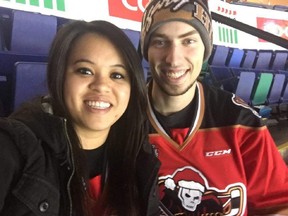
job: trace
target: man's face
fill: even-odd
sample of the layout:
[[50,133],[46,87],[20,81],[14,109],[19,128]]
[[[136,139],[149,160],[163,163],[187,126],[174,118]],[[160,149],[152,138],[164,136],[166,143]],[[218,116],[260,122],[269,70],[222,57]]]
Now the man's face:
[[151,73],[154,80],[154,85],[157,85],[161,91],[170,96],[183,95],[193,86],[201,71],[205,48],[199,33],[190,25],[183,22],[173,21],[162,25],[152,34],[148,49],[148,60],[150,64]]

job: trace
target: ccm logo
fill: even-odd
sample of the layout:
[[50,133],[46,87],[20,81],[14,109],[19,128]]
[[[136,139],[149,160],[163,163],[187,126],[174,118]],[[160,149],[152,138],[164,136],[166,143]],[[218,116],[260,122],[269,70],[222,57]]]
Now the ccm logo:
[[109,15],[112,16],[127,19],[129,20],[141,22],[142,17],[144,9],[147,4],[149,0],[110,0],[108,1],[109,7]]
[[224,155],[229,154],[231,153],[231,149],[227,149],[229,150],[220,150],[216,151],[206,152],[206,155],[204,156],[209,157],[216,156],[220,156]]

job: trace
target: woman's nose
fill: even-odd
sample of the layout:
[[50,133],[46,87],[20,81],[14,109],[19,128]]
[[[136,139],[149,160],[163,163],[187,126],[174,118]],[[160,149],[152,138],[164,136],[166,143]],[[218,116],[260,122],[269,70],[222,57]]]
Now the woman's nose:
[[94,91],[101,92],[106,92],[110,91],[111,85],[110,79],[107,77],[100,75],[95,75],[93,79],[92,79],[90,84],[89,87],[91,89]]

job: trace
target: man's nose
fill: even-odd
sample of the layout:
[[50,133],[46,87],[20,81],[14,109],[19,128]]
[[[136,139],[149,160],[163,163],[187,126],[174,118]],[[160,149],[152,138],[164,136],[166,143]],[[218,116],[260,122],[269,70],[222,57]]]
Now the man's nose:
[[172,66],[177,66],[179,61],[181,58],[182,53],[180,49],[179,45],[175,44],[171,44],[171,46],[167,49],[166,58],[166,63],[170,64]]

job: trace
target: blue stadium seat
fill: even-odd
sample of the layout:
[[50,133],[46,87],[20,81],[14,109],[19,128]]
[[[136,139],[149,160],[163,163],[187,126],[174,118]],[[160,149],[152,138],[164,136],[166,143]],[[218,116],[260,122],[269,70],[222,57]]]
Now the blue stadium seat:
[[14,83],[13,88],[14,86],[14,96],[12,102],[12,106],[13,110],[17,109],[23,102],[28,101],[34,98],[34,97],[43,95],[47,94],[48,90],[47,91],[46,76],[46,69],[47,65],[46,63],[36,62],[17,62],[15,65]]
[[274,53],[274,58],[272,60],[271,65],[271,69],[274,70],[283,70],[288,69],[288,51],[286,50],[275,50]]
[[0,99],[2,102],[4,107],[4,111],[5,115],[9,115],[12,111],[11,107],[11,103],[13,95],[13,79],[14,67],[15,63],[19,61],[40,62],[46,62],[47,60],[47,56],[39,55],[22,55],[18,53],[3,51],[4,52],[0,52]]
[[44,55],[48,55],[49,49],[53,39],[56,34],[57,30],[57,19],[55,16],[51,16],[30,12],[15,10],[14,9],[13,14],[11,38],[10,47],[10,51],[23,53],[30,54]]
[[284,86],[283,89],[281,96],[280,103],[280,105],[288,104],[288,71],[280,70],[278,70],[278,73],[283,74],[284,74],[286,79],[285,80]]
[[209,68],[210,73],[212,80],[214,86],[221,88],[227,91],[233,92],[235,91],[237,79],[232,72],[229,67],[221,66],[210,65]]
[[288,104],[288,85],[286,82],[286,85],[284,89],[280,100],[280,104]]
[[241,67],[246,68],[253,68],[254,63],[256,58],[257,52],[257,50],[253,50],[245,49],[244,51],[244,55],[243,59],[241,63]]
[[136,49],[138,49],[138,46],[140,38],[140,33],[139,31],[135,31],[127,29],[122,29],[124,32],[129,38],[133,44]]
[[276,73],[274,75],[273,82],[271,86],[271,88],[266,102],[268,106],[275,106],[279,105],[281,96],[285,81],[286,77],[284,74]]
[[241,66],[241,63],[244,56],[244,51],[243,49],[235,48],[230,48],[231,52],[230,58],[228,62],[227,66],[231,67],[235,67],[236,68]]
[[224,66],[226,65],[226,61],[228,57],[229,51],[229,47],[224,46],[220,45],[214,45],[214,49],[213,53],[209,59],[209,64],[215,66]]
[[270,64],[272,59],[273,53],[273,51],[271,50],[259,50],[257,56],[256,60],[255,61],[255,66],[254,64],[253,68],[258,69],[270,69]]
[[[287,108],[288,100],[288,82],[286,82],[281,96],[279,107],[279,115],[282,116],[287,116],[283,118],[288,119],[288,112]],[[281,108],[285,107],[284,108],[284,109]]]
[[254,84],[256,79],[256,75],[254,72],[250,71],[239,71],[239,79],[235,92],[235,94],[244,100],[247,104],[251,104],[251,96],[253,89]]

